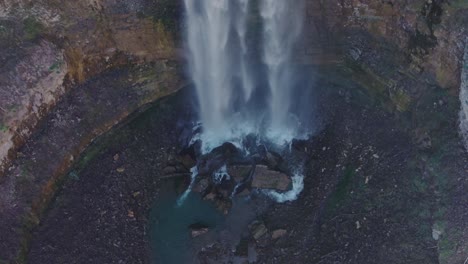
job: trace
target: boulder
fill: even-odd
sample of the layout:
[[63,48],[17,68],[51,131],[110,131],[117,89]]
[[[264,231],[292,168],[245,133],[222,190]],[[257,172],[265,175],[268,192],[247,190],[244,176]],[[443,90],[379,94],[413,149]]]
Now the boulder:
[[187,154],[180,156],[176,159],[188,170],[189,170],[194,166],[196,165],[196,161],[189,155]]
[[201,195],[206,194],[210,187],[210,184],[208,180],[209,179],[203,178],[201,180],[197,181],[195,185],[194,185],[192,189],[195,193],[196,192],[203,194]]
[[287,234],[287,231],[283,229],[276,229],[278,230],[274,230],[272,233],[272,239],[275,240],[281,237],[282,237]]
[[208,232],[210,230],[207,228],[202,228],[198,229],[194,229],[191,231],[191,235],[193,239],[194,238],[202,235]]
[[262,223],[256,225],[255,226],[252,231],[252,235],[255,240],[257,240],[265,235],[268,231],[268,230],[264,224]]
[[251,171],[253,168],[253,166],[247,165],[232,165],[234,166],[229,166],[227,170],[229,175],[234,179],[236,183],[240,183],[250,175]]
[[261,189],[274,189],[280,191],[287,191],[291,183],[290,177],[283,173],[277,171],[269,170],[267,166],[258,165],[255,169],[251,187]]

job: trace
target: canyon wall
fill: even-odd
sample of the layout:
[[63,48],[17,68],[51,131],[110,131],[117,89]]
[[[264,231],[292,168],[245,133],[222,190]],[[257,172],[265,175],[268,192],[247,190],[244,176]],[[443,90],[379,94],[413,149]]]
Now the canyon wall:
[[[390,99],[398,110],[405,110],[430,87],[437,86],[444,89],[452,95],[458,94],[462,61],[465,44],[465,39],[468,34],[468,2],[460,0],[448,1],[440,0],[396,1],[343,0],[339,1],[308,1],[306,27],[305,46],[300,51],[299,56],[305,64],[331,64],[340,65],[353,71],[360,71],[366,74],[371,82],[375,82],[379,85],[373,85],[363,78],[359,82],[371,89],[381,89],[375,92]],[[413,85],[409,79],[424,81],[427,86]]]
[[0,263],[24,263],[32,228],[38,225],[42,214],[74,161],[93,140],[124,120],[132,113],[159,98],[175,92],[184,85],[176,41],[178,34],[178,7],[176,2],[163,0],[153,1],[110,1],[0,0],[0,235]]
[[[30,136],[39,122],[68,90],[105,71],[128,65],[140,65],[157,61],[177,60],[177,50],[174,43],[175,33],[167,28],[174,27],[175,8],[163,1],[127,1],[123,3],[119,1],[61,1],[47,0],[39,1],[17,0],[1,0],[0,5],[0,162],[0,176],[8,167],[10,161],[16,156],[16,151]],[[155,14],[154,10],[165,10],[169,15],[160,12]]]

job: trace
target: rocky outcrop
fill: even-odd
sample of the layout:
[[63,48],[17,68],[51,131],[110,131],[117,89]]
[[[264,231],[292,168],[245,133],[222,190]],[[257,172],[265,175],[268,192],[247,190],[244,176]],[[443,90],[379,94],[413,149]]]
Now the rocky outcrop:
[[65,92],[64,81],[68,67],[63,63],[64,55],[55,45],[50,42],[44,40],[35,45],[28,47],[23,50],[24,54],[22,59],[15,63],[8,58],[4,57],[4,63],[0,73],[0,144],[0,173],[6,168],[8,159],[12,159],[14,155],[13,150],[22,144],[32,134],[32,129],[36,126],[40,119],[44,117],[55,103]]
[[105,71],[128,65],[139,65],[160,60],[176,59],[177,55],[174,40],[176,33],[168,30],[169,21],[174,18],[167,15],[156,15],[148,11],[155,5],[162,8],[165,2],[137,0],[123,3],[108,0],[96,1],[73,1],[65,3],[53,0],[32,1],[26,0],[5,0],[0,3],[0,59],[2,63],[0,67],[0,177],[15,156],[17,149],[23,145],[40,121],[66,92],[87,80]]
[[266,189],[272,189],[280,191],[285,191],[289,190],[291,183],[291,179],[285,174],[277,171],[269,170],[266,166],[258,165],[255,170],[253,177],[252,184],[251,184],[253,188]]
[[[448,90],[452,95],[458,92],[460,81],[460,72],[465,38],[468,33],[468,5],[463,1],[425,0],[409,1],[342,0],[344,1],[307,1],[307,19],[305,27],[305,44],[299,57],[303,63],[317,65],[331,64],[338,65],[347,71],[351,71],[357,80],[373,94],[387,98],[397,111],[404,111],[430,86],[435,85]],[[426,83],[425,87],[409,84],[410,80],[422,80]]]

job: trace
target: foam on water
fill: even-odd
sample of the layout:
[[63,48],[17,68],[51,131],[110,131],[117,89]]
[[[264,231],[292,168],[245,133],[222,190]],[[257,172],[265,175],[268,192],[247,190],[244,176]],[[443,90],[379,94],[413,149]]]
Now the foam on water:
[[228,180],[230,179],[230,175],[228,174],[226,165],[223,165],[222,167],[213,174],[213,179],[214,183],[218,184],[222,183],[223,180]]
[[177,206],[182,206],[184,202],[187,198],[191,191],[196,178],[198,175],[198,169],[196,164],[195,166],[190,169],[191,175],[191,181],[188,187],[185,192],[181,195],[177,201]]
[[282,193],[278,192],[274,190],[263,190],[264,193],[268,196],[274,200],[279,203],[282,203],[296,200],[304,188],[304,184],[303,182],[304,178],[303,174],[295,174],[292,178],[292,189],[286,192]]

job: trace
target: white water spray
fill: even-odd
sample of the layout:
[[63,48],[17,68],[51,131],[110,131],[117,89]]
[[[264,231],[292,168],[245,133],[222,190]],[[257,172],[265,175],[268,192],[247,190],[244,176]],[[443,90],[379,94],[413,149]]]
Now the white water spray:
[[267,69],[267,77],[271,95],[269,102],[269,113],[271,120],[268,131],[269,138],[278,138],[283,141],[289,141],[296,136],[298,136],[298,123],[292,115],[291,117],[290,106],[292,102],[291,85],[293,81],[292,71],[290,70],[292,62],[291,59],[294,47],[298,40],[302,29],[302,8],[301,1],[292,1],[262,0],[260,12],[263,19],[264,35],[263,59]]
[[[196,89],[199,108],[199,115],[202,128],[201,134],[196,137],[202,141],[202,151],[206,153],[225,142],[239,143],[247,134],[254,134],[271,142],[282,145],[299,136],[299,120],[291,114],[293,73],[291,58],[302,29],[303,17],[302,1],[261,0],[259,4],[259,14],[254,14],[250,7],[257,2],[248,0],[215,0],[203,1],[185,0],[187,29],[187,43],[190,73]],[[259,27],[260,31],[254,33],[262,36],[262,44],[249,42],[248,34],[255,26],[248,23],[250,16],[256,16],[261,22]],[[251,51],[258,47],[263,64],[252,65]],[[255,69],[259,67],[265,70]]]
[[179,198],[177,201],[177,206],[180,207],[184,202],[185,201],[192,190],[194,184],[197,176],[198,176],[198,169],[196,164],[195,166],[190,169],[191,175],[191,179],[190,183],[188,187],[185,191]]
[[253,86],[247,63],[246,21],[249,0],[217,0],[203,1],[185,0],[187,27],[187,39],[189,54],[189,69],[196,89],[200,115],[203,131],[200,137],[204,145],[204,150],[210,150],[222,143],[240,137],[240,132],[233,119],[239,119],[240,112],[234,104],[245,105],[249,99],[252,92]]
[[[184,0],[186,11],[186,28],[189,71],[195,87],[198,103],[200,132],[192,137],[192,143],[199,140],[202,145],[202,152],[207,153],[226,142],[230,142],[242,149],[246,135],[253,134],[261,141],[267,141],[280,148],[288,148],[294,138],[306,138],[310,132],[301,126],[300,115],[291,108],[300,109],[298,101],[293,94],[296,77],[292,59],[294,49],[300,38],[304,16],[303,0],[262,0],[258,1],[244,0]],[[298,174],[293,177],[293,189],[283,194],[272,191],[264,191],[267,195],[280,202],[295,200],[303,188],[303,177]],[[214,176],[225,177],[225,166]],[[188,193],[186,192],[179,200],[183,202]],[[252,39],[251,36],[261,36],[261,40]],[[303,91],[309,87],[302,87]],[[192,183],[194,178],[192,171]]]

